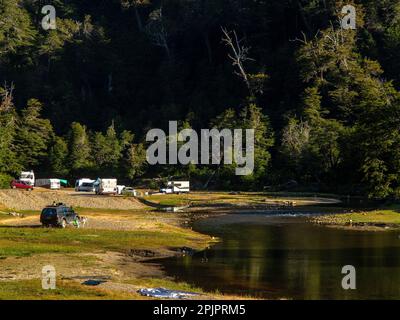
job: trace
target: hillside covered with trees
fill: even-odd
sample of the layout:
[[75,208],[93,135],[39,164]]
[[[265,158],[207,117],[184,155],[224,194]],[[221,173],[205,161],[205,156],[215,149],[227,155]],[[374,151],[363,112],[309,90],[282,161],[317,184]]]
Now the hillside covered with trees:
[[[11,178],[21,170],[34,170],[40,175],[74,178],[81,176],[112,176],[133,181],[145,177],[189,177],[200,186],[207,184],[214,188],[263,190],[267,186],[278,189],[294,179],[299,189],[365,195],[382,198],[398,196],[400,185],[400,0],[347,0],[104,0],[1,0],[0,9],[0,186],[7,187]],[[233,166],[149,166],[146,162],[146,132],[153,128],[167,129],[170,120],[178,120],[181,128],[255,128],[255,170],[251,176],[235,176]],[[357,26],[355,30],[344,30],[340,28],[341,8],[349,3],[357,8]],[[53,5],[57,11],[57,29],[42,30],[43,5]]]

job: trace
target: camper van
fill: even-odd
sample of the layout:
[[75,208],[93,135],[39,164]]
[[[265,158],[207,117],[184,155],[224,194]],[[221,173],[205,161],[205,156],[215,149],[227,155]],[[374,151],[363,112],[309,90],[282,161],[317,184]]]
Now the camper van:
[[38,187],[48,188],[52,190],[58,190],[61,188],[61,184],[60,179],[37,179],[35,183],[35,186]]
[[117,179],[100,179],[100,178],[96,180],[94,184],[95,192],[97,195],[112,194],[117,194],[118,192],[117,183]]
[[172,194],[189,193],[190,191],[190,182],[188,181],[169,181],[166,188],[161,188],[160,191],[161,193]]
[[33,187],[35,184],[35,176],[33,171],[22,171],[20,175],[20,177],[19,181],[25,182],[28,185]]
[[76,180],[75,187],[75,191],[78,192],[94,192],[95,190],[94,186],[95,180],[87,178],[84,178]]

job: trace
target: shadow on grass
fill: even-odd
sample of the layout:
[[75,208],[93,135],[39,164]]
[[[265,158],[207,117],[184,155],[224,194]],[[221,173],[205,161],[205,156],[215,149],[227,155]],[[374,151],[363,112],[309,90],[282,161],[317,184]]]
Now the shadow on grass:
[[0,229],[13,229],[11,228],[22,229],[24,228],[29,229],[36,229],[40,228],[47,229],[39,225],[0,225]]

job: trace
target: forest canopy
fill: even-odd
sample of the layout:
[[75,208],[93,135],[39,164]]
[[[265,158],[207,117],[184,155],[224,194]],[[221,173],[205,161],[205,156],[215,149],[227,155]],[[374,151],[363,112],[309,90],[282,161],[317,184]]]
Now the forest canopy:
[[[398,197],[400,187],[400,1],[396,0],[339,0],[90,0],[1,0],[0,5],[0,186],[7,187],[11,178],[21,170],[35,170],[39,175],[75,178],[83,175],[112,176],[131,181],[146,177],[183,177],[192,179],[197,186],[221,189],[278,190],[294,184],[300,190],[366,195],[378,198]],[[255,128],[255,170],[251,176],[235,177],[233,165],[149,166],[146,162],[146,132],[153,128],[168,129],[168,121],[178,121],[180,128]],[[356,8],[356,29],[345,30],[341,27],[342,7],[350,4]],[[53,5],[56,9],[56,29],[44,30],[41,26],[44,5]]]

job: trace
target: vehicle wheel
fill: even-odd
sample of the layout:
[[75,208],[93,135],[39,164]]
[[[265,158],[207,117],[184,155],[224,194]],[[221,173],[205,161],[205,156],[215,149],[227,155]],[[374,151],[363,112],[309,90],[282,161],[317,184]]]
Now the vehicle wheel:
[[61,228],[64,229],[66,228],[67,224],[66,220],[64,218],[61,223]]

